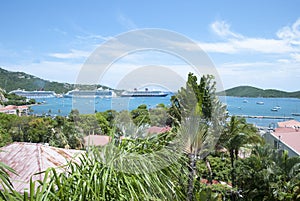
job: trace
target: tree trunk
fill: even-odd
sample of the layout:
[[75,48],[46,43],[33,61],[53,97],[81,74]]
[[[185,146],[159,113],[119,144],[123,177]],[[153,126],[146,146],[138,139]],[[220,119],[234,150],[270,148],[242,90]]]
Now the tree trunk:
[[240,149],[235,149],[235,160],[238,160],[239,150]]
[[188,201],[192,201],[193,199],[193,195],[194,181],[195,169],[196,165],[196,161],[195,154],[190,154],[188,155],[189,159],[189,171],[188,184],[188,188],[187,199]]
[[209,172],[208,182],[211,184],[212,182],[212,171],[209,160],[208,161],[207,157],[205,157],[204,160],[207,168]]
[[234,167],[235,169],[234,164],[234,150],[230,150],[230,154],[231,166],[231,173],[232,187],[235,187],[235,175],[234,172],[235,171]]

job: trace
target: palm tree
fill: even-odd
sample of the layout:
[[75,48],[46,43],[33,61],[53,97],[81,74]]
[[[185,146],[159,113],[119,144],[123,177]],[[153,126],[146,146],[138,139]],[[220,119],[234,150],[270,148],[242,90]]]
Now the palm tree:
[[255,146],[252,151],[250,157],[244,159],[239,161],[236,165],[237,169],[237,175],[239,187],[242,189],[243,196],[249,200],[299,200],[300,196],[300,192],[299,188],[300,182],[300,157],[289,157],[287,152],[285,151],[271,149],[269,146],[263,145],[265,146]]
[[232,116],[230,120],[226,125],[222,135],[221,136],[219,143],[220,143],[225,147],[228,149],[230,156],[232,171],[231,172],[232,185],[235,186],[235,170],[234,161],[238,159],[238,157],[240,149],[246,145],[252,144],[261,143],[263,142],[262,138],[257,134],[257,129],[252,125],[247,123],[245,119],[234,116]]
[[[172,106],[169,113],[174,115],[175,122],[180,122],[179,134],[182,138],[184,142],[185,152],[188,157],[189,163],[188,169],[189,171],[188,181],[187,200],[193,200],[195,171],[196,171],[196,161],[199,159],[204,159],[212,150],[221,132],[221,128],[224,123],[225,117],[225,108],[216,96],[216,91],[215,82],[212,81],[213,77],[209,75],[205,76],[202,76],[199,83],[197,81],[197,77],[191,73],[189,73],[186,87],[181,89],[176,96],[171,99],[172,103]],[[206,163],[209,170],[210,165],[208,160]]]

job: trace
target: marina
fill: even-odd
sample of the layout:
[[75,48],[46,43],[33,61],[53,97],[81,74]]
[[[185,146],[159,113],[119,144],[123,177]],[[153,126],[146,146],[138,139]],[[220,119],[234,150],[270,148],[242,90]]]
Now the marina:
[[[142,104],[146,104],[148,109],[154,108],[161,103],[168,107],[171,105],[170,99],[173,94],[168,94],[167,96],[161,97],[114,97],[102,98],[98,97],[80,98],[63,98],[35,99],[39,102],[45,102],[43,104],[32,106],[33,114],[41,115],[43,114],[67,116],[72,109],[78,109],[82,113],[94,113],[95,111],[100,112],[108,110],[114,110],[118,111],[127,110],[131,111]],[[267,127],[271,124],[276,124],[277,122],[292,119],[300,121],[300,114],[298,113],[300,106],[300,99],[292,98],[247,98],[248,102],[247,103],[243,103],[244,98],[236,97],[220,97],[220,100],[227,105],[227,109],[230,116],[235,115],[247,118],[247,122],[252,123],[258,126],[263,126]],[[263,101],[265,105],[256,105],[257,101]],[[269,109],[275,107],[281,107],[275,112]]]
[[248,115],[234,115],[236,116],[245,118],[249,118],[264,119],[271,119],[286,120],[290,120],[294,119],[294,117],[278,116],[264,116]]

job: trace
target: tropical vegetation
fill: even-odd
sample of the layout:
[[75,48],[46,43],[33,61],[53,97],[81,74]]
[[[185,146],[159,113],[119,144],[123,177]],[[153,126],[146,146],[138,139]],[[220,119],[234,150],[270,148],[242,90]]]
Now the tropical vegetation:
[[[186,85],[180,89],[176,95],[171,98],[172,105],[168,108],[162,104],[153,109],[149,110],[145,104],[131,111],[123,111],[119,112],[111,110],[88,115],[84,115],[75,110],[70,113],[68,117],[20,117],[13,115],[0,114],[0,139],[4,139],[2,146],[13,141],[20,141],[48,143],[53,146],[77,149],[83,149],[82,138],[89,134],[103,134],[112,136],[112,141],[104,147],[91,147],[84,154],[77,157],[75,162],[70,162],[64,167],[65,171],[60,173],[55,167],[36,174],[43,174],[45,179],[36,181],[30,180],[30,190],[23,192],[16,192],[10,182],[8,172],[15,173],[12,169],[0,162],[0,199],[7,200],[190,200],[300,200],[300,157],[288,157],[287,151],[275,150],[264,144],[263,140],[258,134],[256,128],[247,123],[245,119],[233,116],[229,117],[226,111],[226,106],[221,103],[216,95],[214,78],[209,75],[202,76],[200,80],[190,72]],[[160,134],[145,135],[145,130],[151,126],[168,126],[172,129]]]

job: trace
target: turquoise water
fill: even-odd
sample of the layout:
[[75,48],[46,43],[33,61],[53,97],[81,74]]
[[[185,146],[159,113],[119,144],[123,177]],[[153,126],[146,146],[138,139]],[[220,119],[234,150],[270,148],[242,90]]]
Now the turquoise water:
[[[171,95],[164,97],[142,97],[128,98],[124,97],[112,98],[73,98],[59,98],[37,99],[38,103],[44,101],[44,103],[40,105],[32,106],[33,113],[39,115],[46,114],[67,116],[70,112],[72,108],[77,109],[82,113],[91,113],[105,111],[111,109],[119,111],[124,110],[131,110],[142,104],[146,104],[148,108],[154,108],[158,104],[163,103],[168,107],[170,104],[170,99]],[[230,97],[220,97],[221,101],[227,104],[228,112],[233,115],[242,115],[265,116],[275,116],[292,117],[296,120],[300,121],[300,116],[292,116],[291,113],[300,113],[300,99],[292,98],[252,98]],[[280,119],[247,118],[247,122],[260,126],[268,126],[284,120]],[[270,110],[276,106],[281,106],[276,112]],[[265,104],[261,105],[257,104],[257,102],[262,102]]]

